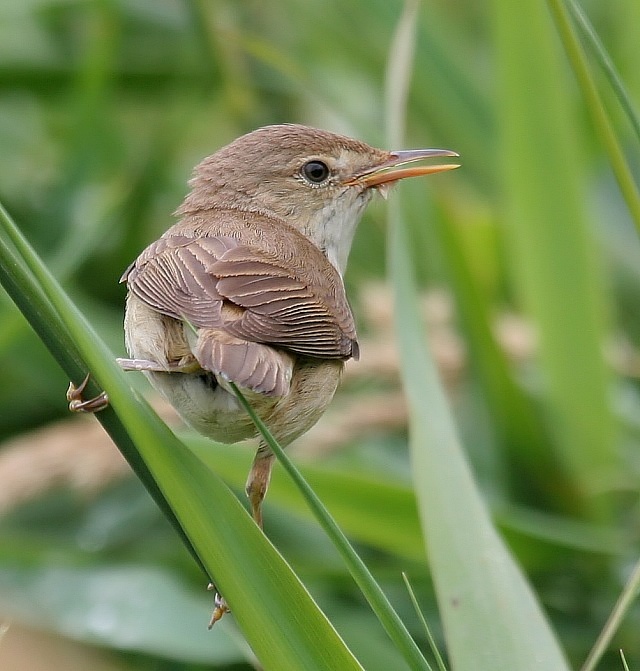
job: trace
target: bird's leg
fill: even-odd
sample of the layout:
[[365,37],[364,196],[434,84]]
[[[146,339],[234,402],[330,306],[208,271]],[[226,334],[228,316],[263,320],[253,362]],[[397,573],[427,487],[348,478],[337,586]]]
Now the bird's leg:
[[190,373],[195,372],[200,369],[200,365],[192,354],[181,358],[180,360],[166,364],[161,364],[152,360],[142,359],[135,359],[117,358],[116,361],[121,368],[125,371],[146,371],[151,372]]
[[261,506],[268,488],[275,456],[266,445],[261,444],[256,453],[247,481],[245,490],[250,502],[253,517],[258,526],[262,529],[263,525]]
[[[246,484],[246,492],[251,504],[253,518],[259,527],[263,528],[261,506],[269,485],[272,468],[275,457],[266,445],[261,445],[257,451]],[[214,624],[230,611],[226,602],[213,583],[209,583],[208,590],[215,591],[214,608],[208,628],[212,628]]]
[[153,361],[144,359],[136,359],[116,358],[116,363],[125,371],[149,371],[160,372],[167,370],[159,364]]
[[88,373],[81,384],[77,386],[72,382],[70,382],[66,395],[67,400],[69,404],[69,410],[73,412],[95,413],[106,408],[109,404],[109,400],[107,395],[104,391],[96,397],[90,399],[84,400],[82,395],[90,378],[90,373]]
[[[183,373],[190,373],[200,369],[200,366],[193,356],[189,355],[184,357],[177,361],[164,366],[153,361],[144,359],[131,359],[117,358],[116,362],[126,371],[178,372]],[[69,403],[69,409],[74,412],[94,413],[104,409],[110,404],[107,394],[103,392],[94,398],[84,400],[82,396],[90,377],[88,373],[82,383],[77,386],[71,381],[66,396]]]
[[[200,366],[193,355],[188,355],[175,362],[164,365],[154,361],[145,359],[135,359],[117,358],[116,361],[121,368],[125,371],[158,372],[161,373],[190,373],[199,370]],[[230,610],[224,598],[220,593],[214,583],[209,583],[207,589],[214,592],[214,608],[207,628],[210,629]]]

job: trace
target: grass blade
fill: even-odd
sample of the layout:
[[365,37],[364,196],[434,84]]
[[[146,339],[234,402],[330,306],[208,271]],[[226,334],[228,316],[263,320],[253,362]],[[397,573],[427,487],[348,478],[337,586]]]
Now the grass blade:
[[436,659],[437,666],[439,671],[447,671],[446,666],[437,646],[424,615],[421,610],[415,593],[406,573],[403,572],[402,576],[408,591],[412,604],[421,623],[431,649],[433,654]]
[[265,440],[298,488],[321,525],[346,563],[351,574],[390,637],[409,665],[411,669],[431,671],[431,668],[427,662],[387,598],[349,542],[312,489],[308,485],[299,471],[235,385],[230,383],[236,394]]
[[[401,370],[410,408],[410,444],[415,485],[422,525],[443,620],[452,665],[457,671],[567,669],[563,654],[526,581],[492,525],[462,451],[447,402],[439,382],[434,361],[425,346],[409,243],[399,204],[396,200],[390,203],[388,245],[390,272],[394,289],[396,330],[401,361]],[[391,51],[388,71],[389,139],[391,146],[399,146],[406,91],[411,65],[411,49],[399,49]],[[399,23],[394,44],[411,44],[411,32],[416,10],[416,3],[406,3],[404,20]]]
[[618,630],[623,620],[640,592],[640,561],[638,561],[635,566],[609,617],[580,671],[594,671],[601,658],[606,651],[614,636]]
[[587,16],[576,0],[567,0],[568,8],[581,32],[594,54],[600,66],[605,73],[611,86],[628,118],[637,137],[640,141],[640,118],[635,109],[632,101],[612,60],[592,25]]
[[626,203],[637,230],[640,234],[640,194],[606,111],[592,76],[582,48],[574,32],[563,0],[547,0],[566,52],[585,100],[587,109],[591,116],[596,130],[607,154],[622,195]]
[[[116,411],[130,439],[127,448],[133,445],[167,500],[206,571],[223,592],[234,613],[234,618],[265,669],[297,671],[302,668],[317,669],[362,669],[286,563],[255,525],[233,494],[191,451],[187,449],[155,415],[146,404],[138,400],[115,363],[113,357],[30,248],[5,212],[0,217],[0,278],[21,305],[69,375],[77,375],[78,356],[87,363],[100,383],[108,392],[112,407],[96,416],[107,426],[113,425]],[[62,323],[66,329],[62,335],[48,325]]]
[[607,515],[605,497],[596,497],[615,476],[614,425],[609,394],[610,376],[602,352],[605,324],[605,293],[592,232],[588,223],[579,174],[581,162],[568,95],[552,28],[545,7],[533,0],[515,5],[508,0],[494,0],[499,80],[499,110],[503,132],[503,159],[500,165],[505,195],[505,237],[513,273],[526,311],[530,314],[539,332],[542,372],[547,388],[549,425],[556,436],[560,460],[575,491],[573,505],[578,513]]
[[442,615],[452,666],[458,671],[567,669],[563,654],[529,586],[492,525],[464,457],[447,403],[438,381],[436,368],[424,344],[424,333],[419,318],[414,283],[406,263],[410,256],[406,236],[397,212],[391,211],[390,262],[395,289],[397,327],[402,358],[402,371],[410,406],[411,449],[415,484],[422,526]]

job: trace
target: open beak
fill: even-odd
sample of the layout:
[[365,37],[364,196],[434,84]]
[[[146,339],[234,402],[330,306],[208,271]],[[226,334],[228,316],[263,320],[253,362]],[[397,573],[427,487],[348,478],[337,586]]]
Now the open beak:
[[348,186],[360,185],[366,188],[389,185],[405,178],[432,174],[459,168],[459,164],[424,165],[403,167],[407,164],[428,158],[441,157],[459,157],[457,153],[449,150],[437,149],[420,149],[416,150],[405,150],[389,152],[389,159],[369,169],[363,171],[349,178],[344,184]]

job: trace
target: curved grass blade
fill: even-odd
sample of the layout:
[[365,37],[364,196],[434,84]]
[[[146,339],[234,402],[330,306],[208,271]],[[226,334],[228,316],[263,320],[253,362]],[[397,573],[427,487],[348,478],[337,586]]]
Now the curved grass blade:
[[417,615],[421,623],[431,649],[433,654],[436,659],[436,663],[439,671],[447,671],[446,666],[434,639],[425,617],[421,610],[416,596],[412,586],[406,573],[403,572],[402,577]]
[[539,334],[539,359],[547,391],[545,401],[549,418],[548,424],[557,446],[558,461],[575,492],[571,502],[576,513],[602,520],[608,519],[610,501],[600,493],[606,491],[608,479],[617,477],[617,459],[615,449],[615,424],[611,406],[610,371],[602,352],[606,326],[606,289],[581,185],[581,152],[565,78],[558,62],[561,58],[546,8],[534,0],[527,0],[516,6],[508,0],[494,0],[495,30],[499,80],[498,107],[503,135],[500,168],[504,196],[505,238],[516,288],[525,310],[532,317]]
[[[422,526],[444,624],[449,654],[455,671],[532,671],[540,669],[568,670],[567,664],[551,630],[529,586],[493,526],[464,456],[444,393],[438,379],[436,366],[424,342],[424,331],[418,307],[417,289],[410,260],[413,256],[397,198],[390,203],[388,245],[390,273],[394,288],[396,328],[403,380],[410,408],[410,445],[415,485]],[[411,70],[413,33],[417,3],[407,2],[396,35],[389,59],[387,87],[389,146],[401,146],[404,110]]]
[[431,671],[431,668],[390,603],[388,599],[318,497],[306,482],[300,472],[286,454],[237,387],[231,382],[232,388],[266,442],[297,486],[317,519],[346,563],[352,576],[390,637],[409,665],[411,669]]
[[594,671],[614,636],[618,630],[624,618],[628,613],[633,603],[637,598],[640,591],[640,561],[638,561],[635,566],[608,619],[580,671]]
[[[1,237],[0,242],[0,282],[19,308],[34,330],[47,346],[52,354],[71,379],[82,380],[86,373],[86,366],[73,338],[33,275],[13,246],[7,246],[7,238]],[[108,410],[99,416],[104,428],[118,446],[129,464],[181,538],[192,556],[206,576],[206,570],[180,524],[167,500],[154,479],[127,431],[114,412]],[[0,204],[0,220],[4,226],[4,231],[11,232],[15,227],[8,214]],[[92,383],[88,391],[98,392],[96,385]],[[10,237],[17,240],[17,230]]]
[[567,5],[574,19],[584,38],[590,46],[607,78],[630,122],[638,139],[640,140],[640,119],[631,99],[613,61],[585,13],[576,0],[567,0]]
[[630,214],[639,233],[640,233],[640,193],[628,165],[591,74],[582,48],[572,28],[568,13],[562,0],[547,0],[563,44],[586,103],[586,107],[593,120],[594,125],[609,159],[615,177]]
[[397,212],[391,212],[390,261],[395,290],[397,330],[402,361],[402,371],[410,407],[410,440],[415,484],[424,535],[453,668],[457,671],[536,671],[540,669],[568,670],[563,654],[526,580],[494,528],[465,459],[446,400],[438,381],[435,365],[424,345],[424,331],[420,322],[414,282],[407,261],[410,256],[406,235]]
[[224,594],[233,611],[235,619],[264,668],[273,671],[298,671],[303,668],[330,671],[336,668],[356,671],[362,668],[286,563],[255,525],[239,502],[222,481],[205,466],[132,391],[109,351],[39,260],[3,210],[0,214],[0,278],[38,330],[54,355],[70,376],[75,376],[85,360],[98,382],[108,391],[112,408],[96,415],[105,426],[113,425],[116,411],[129,438],[128,447],[134,446],[165,497],[207,572]]

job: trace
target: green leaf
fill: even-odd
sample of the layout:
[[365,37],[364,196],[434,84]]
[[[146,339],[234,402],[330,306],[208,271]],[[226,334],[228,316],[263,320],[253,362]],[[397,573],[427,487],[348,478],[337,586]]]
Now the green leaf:
[[[409,484],[392,482],[381,474],[379,476],[350,472],[302,463],[300,469],[305,479],[325,503],[342,528],[351,538],[396,555],[419,561],[424,560],[425,554],[416,509],[415,496]],[[241,488],[245,482],[250,460],[244,457],[237,446],[221,445],[190,435],[186,443],[210,468],[225,480]],[[269,490],[267,505],[277,504],[302,517],[313,518],[312,512],[306,507],[300,505],[301,497],[295,485],[290,479],[274,477]]]
[[410,667],[419,671],[431,671],[431,668],[400,618],[391,605],[388,599],[346,537],[330,515],[322,502],[304,479],[296,467],[234,383],[229,383],[267,444],[294,482],[318,521],[344,560],[352,576],[389,636]]
[[133,392],[111,354],[28,245],[6,213],[0,213],[0,279],[71,377],[77,376],[79,361],[84,358],[103,389],[108,390],[111,408],[96,415],[125,448],[130,460],[142,462],[164,496],[195,552],[231,607],[236,621],[264,668],[276,671],[307,669],[357,669],[361,667],[289,567],[253,522],[233,494],[157,417]]
[[[493,526],[465,458],[433,359],[425,345],[410,245],[398,201],[390,203],[388,246],[390,272],[394,290],[396,330],[401,361],[401,371],[409,405],[412,466],[420,516],[452,665],[458,671],[568,670],[562,652],[526,580]],[[412,26],[417,8],[416,3],[408,2],[396,33],[396,49],[391,52],[387,93],[390,145],[400,145],[404,110],[412,59]]]
[[[416,496],[410,482],[396,482],[385,476],[384,472],[377,473],[343,470],[304,462],[299,465],[302,475],[325,504],[335,519],[350,538],[400,558],[423,562],[426,555],[416,503]],[[574,550],[610,555],[620,555],[627,551],[630,540],[613,528],[542,512],[531,508],[500,503],[492,511],[494,521],[502,529],[534,541]],[[204,463],[228,483],[240,490],[244,485],[252,457],[249,451],[238,446],[218,444],[189,432],[184,437],[185,442]],[[293,482],[275,470],[265,507],[279,506],[290,514],[303,519],[314,519],[311,510],[302,504],[301,495]]]
[[[567,6],[583,36],[584,40],[588,45],[601,68],[605,73],[610,84],[635,133],[638,140],[640,140],[640,118],[634,106],[630,95],[612,59],[587,16],[576,0],[567,0]],[[633,12],[633,6],[629,5],[628,10]]]
[[558,440],[562,462],[575,487],[574,504],[578,510],[604,513],[604,501],[595,499],[615,477],[614,426],[610,403],[610,380],[603,353],[605,315],[603,282],[580,186],[580,154],[567,93],[568,86],[550,21],[544,6],[534,0],[526,0],[516,6],[508,0],[495,0],[496,45],[499,70],[498,105],[503,149],[501,166],[505,201],[505,232],[511,266],[526,309],[538,327],[543,380],[548,387],[548,418]]
[[[639,234],[640,232],[640,195],[621,146],[597,88],[584,52],[574,31],[563,0],[547,0],[569,60],[581,89],[586,104],[585,107],[592,119],[596,130],[607,154],[622,195]],[[625,92],[619,80],[613,80],[617,85],[616,90],[624,102],[628,102],[628,98],[625,99]],[[626,111],[632,120],[638,122],[630,105]]]
[[390,217],[390,260],[395,292],[397,330],[402,361],[402,372],[410,407],[410,441],[414,478],[422,526],[446,635],[449,654],[456,671],[499,671],[552,669],[557,670],[568,669],[562,652],[525,578],[494,528],[465,459],[431,356],[425,348],[423,326],[420,322],[415,286],[407,260],[410,256],[403,226],[398,210],[394,209]]

